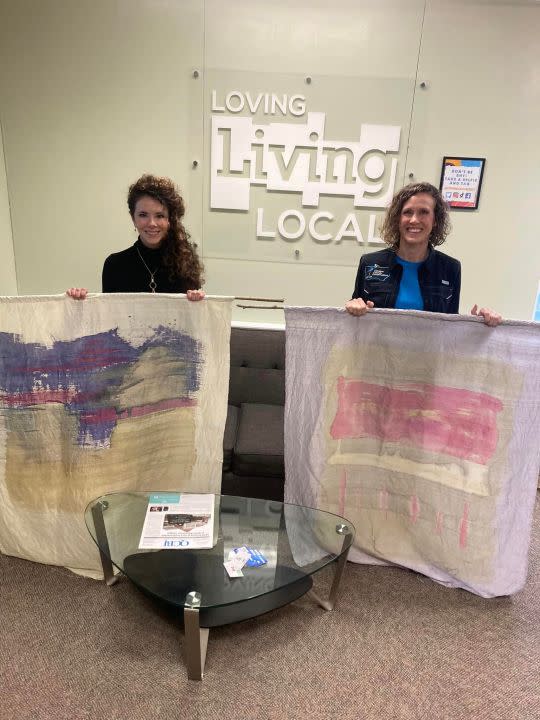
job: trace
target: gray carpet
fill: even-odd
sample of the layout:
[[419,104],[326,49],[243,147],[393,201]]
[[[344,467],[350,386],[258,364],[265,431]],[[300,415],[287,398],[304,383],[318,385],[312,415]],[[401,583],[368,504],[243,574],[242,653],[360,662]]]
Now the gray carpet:
[[4,556],[0,557],[0,716],[1,720],[156,719],[318,718],[342,720],[430,719],[527,720],[540,717],[540,508],[537,501],[527,586],[515,597],[486,600],[460,590],[447,589],[418,574],[404,570],[348,564],[337,609],[332,614],[321,610],[308,596],[258,619],[211,630],[204,681],[188,681],[182,659],[182,633],[173,617],[153,605],[124,578],[113,587],[74,575],[64,569],[36,564]]

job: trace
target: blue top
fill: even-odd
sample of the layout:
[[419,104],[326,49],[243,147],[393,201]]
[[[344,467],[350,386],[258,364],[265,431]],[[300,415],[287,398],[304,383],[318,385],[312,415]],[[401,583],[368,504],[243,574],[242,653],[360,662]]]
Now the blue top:
[[[418,270],[418,278],[425,311],[452,314],[459,313],[461,278],[461,266],[459,261],[428,246],[428,255]],[[403,264],[398,264],[396,252],[390,248],[368,253],[361,256],[352,296],[354,298],[362,298],[365,302],[372,301],[377,308],[395,308],[403,271]]]
[[403,267],[403,271],[395,306],[396,309],[417,310],[424,310],[424,305],[418,278],[418,271],[423,262],[411,262],[396,256],[397,263]]

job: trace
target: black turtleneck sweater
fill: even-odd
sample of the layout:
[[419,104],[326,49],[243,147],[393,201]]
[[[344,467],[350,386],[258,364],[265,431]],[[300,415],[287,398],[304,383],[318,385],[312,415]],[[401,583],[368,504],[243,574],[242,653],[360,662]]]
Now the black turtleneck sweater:
[[179,276],[171,280],[168,275],[168,271],[163,265],[161,248],[149,249],[139,239],[131,247],[123,251],[112,254],[106,258],[103,268],[102,277],[102,292],[107,293],[142,292],[151,292],[150,284],[151,276],[147,266],[153,273],[155,270],[154,279],[157,293],[185,293],[189,289],[196,289],[184,278]]

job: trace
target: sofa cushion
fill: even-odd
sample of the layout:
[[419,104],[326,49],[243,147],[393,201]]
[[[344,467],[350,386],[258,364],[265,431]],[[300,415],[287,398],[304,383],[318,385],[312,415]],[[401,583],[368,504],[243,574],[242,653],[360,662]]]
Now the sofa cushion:
[[239,408],[233,405],[228,405],[226,422],[225,426],[223,444],[223,471],[225,472],[230,470],[232,461],[232,454],[236,439],[237,433],[239,413]]
[[285,334],[284,329],[239,328],[234,326],[231,330],[230,357],[230,364],[237,367],[242,366],[258,368],[272,368],[284,370],[285,366]]
[[222,482],[221,493],[227,495],[231,495],[272,500],[283,502],[284,498],[284,481],[283,477],[266,477],[246,475],[237,475],[231,472],[224,472],[222,476]]
[[243,403],[265,403],[271,405],[284,405],[285,399],[285,331],[281,330],[268,330],[233,327],[231,331],[230,362],[229,403],[239,406]]
[[234,472],[239,475],[254,475],[266,477],[282,476],[284,472],[284,407],[280,405],[274,405],[255,403],[242,403],[239,415],[236,442],[234,448],[232,466]]
[[284,370],[272,368],[257,368],[245,366],[237,367],[231,365],[230,369],[229,392],[229,403],[239,406],[243,403],[263,403],[271,405],[284,405],[285,399],[285,375]]

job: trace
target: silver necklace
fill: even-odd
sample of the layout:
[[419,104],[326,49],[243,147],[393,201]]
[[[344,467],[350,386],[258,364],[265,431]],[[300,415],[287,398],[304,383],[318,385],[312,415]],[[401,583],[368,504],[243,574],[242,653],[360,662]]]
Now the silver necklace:
[[143,264],[147,270],[150,275],[150,280],[149,285],[151,293],[156,293],[157,285],[155,281],[154,277],[158,269],[157,268],[152,272],[146,263],[140,252],[137,246],[137,251],[140,258]]

